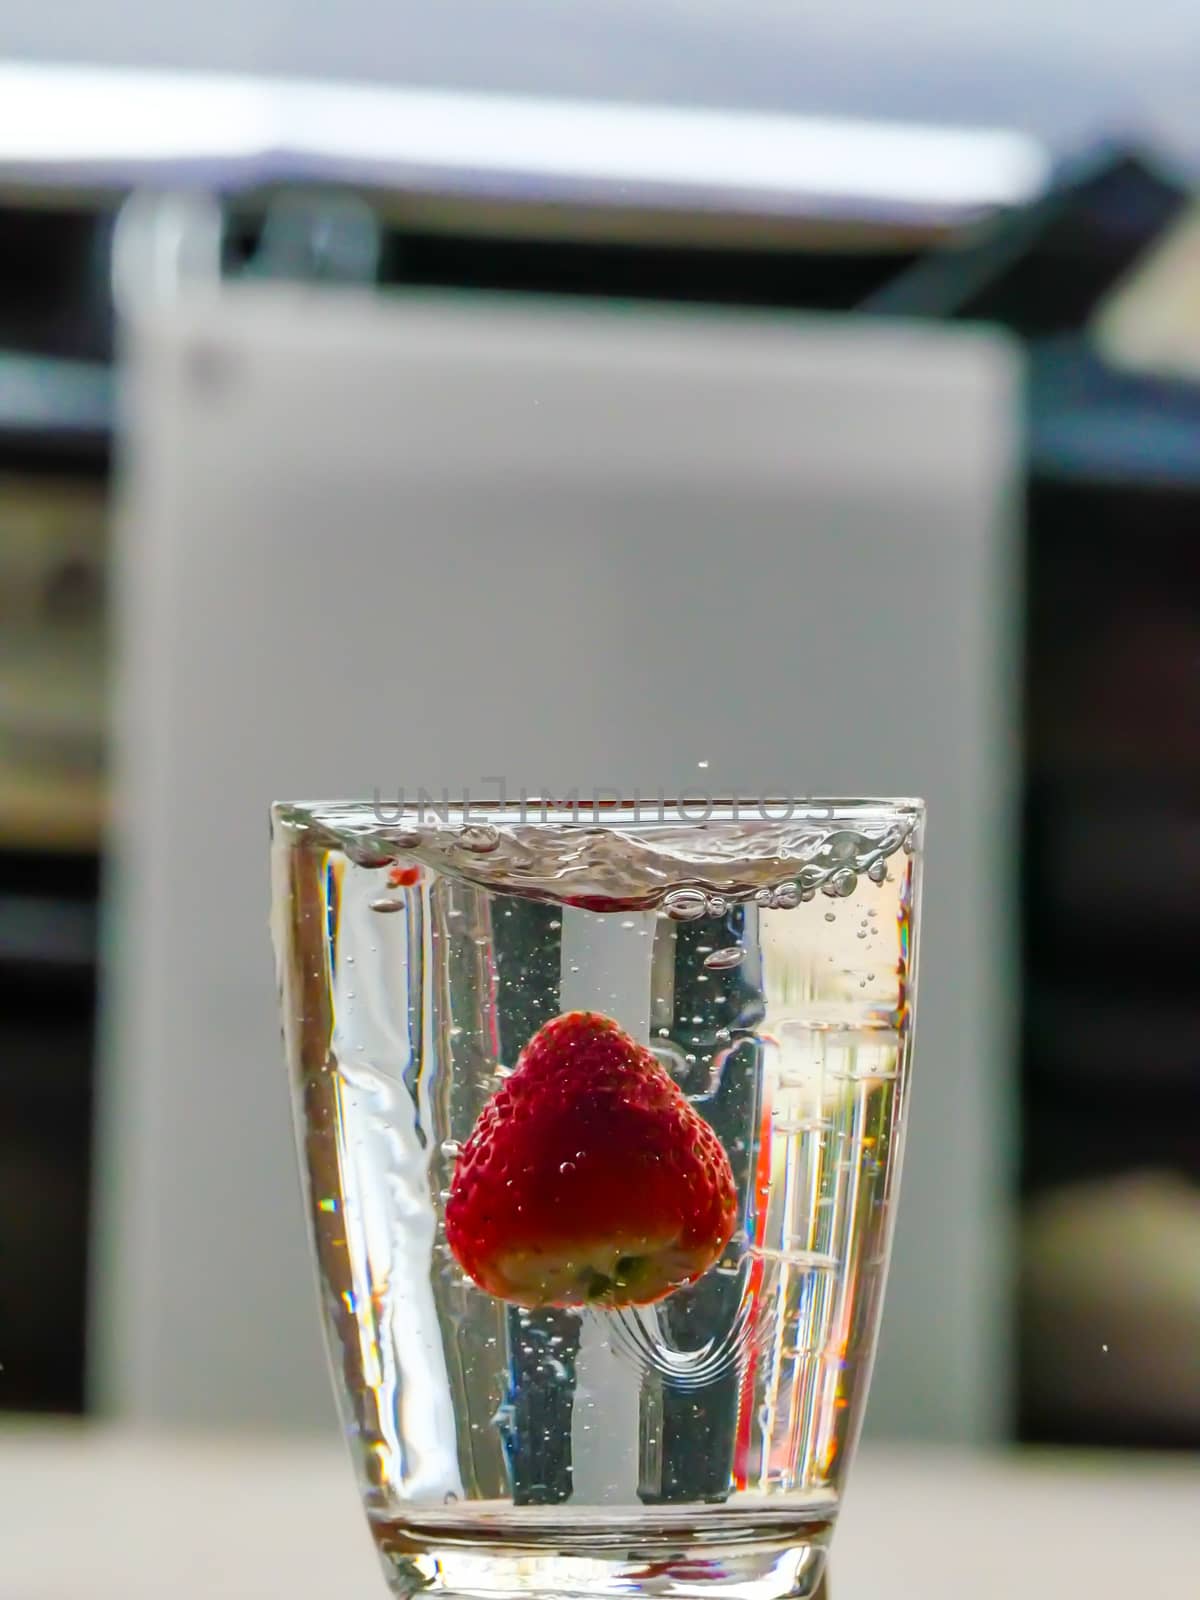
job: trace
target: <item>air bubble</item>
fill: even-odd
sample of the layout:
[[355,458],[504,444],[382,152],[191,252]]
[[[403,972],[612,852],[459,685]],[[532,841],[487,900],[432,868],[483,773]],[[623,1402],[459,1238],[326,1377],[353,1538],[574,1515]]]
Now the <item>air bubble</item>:
[[405,910],[405,903],[403,899],[398,900],[386,897],[373,900],[369,903],[369,908],[374,912],[385,914],[396,913]]
[[447,1139],[441,1143],[440,1148],[442,1155],[448,1159],[452,1160],[457,1158],[461,1152],[461,1146],[458,1141],[451,1139]]
[[704,958],[704,967],[719,970],[731,969],[737,966],[744,960],[746,953],[743,947],[735,945],[715,950]]
[[769,887],[764,887],[757,890],[754,897],[756,902],[760,907],[769,908],[774,904],[774,891]]
[[500,836],[498,830],[490,824],[473,824],[464,827],[458,835],[457,842],[462,848],[477,854],[487,854],[496,850],[500,842]]
[[570,1160],[566,1160],[561,1163],[559,1167],[560,1174],[565,1175],[569,1174],[577,1170],[574,1162]]
[[841,868],[833,874],[827,882],[821,888],[827,896],[844,898],[852,895],[857,885],[857,875],[850,868]]
[[831,911],[824,913],[824,920],[828,923],[832,923],[836,921],[836,914]]
[[708,915],[712,917],[724,916],[728,908],[728,901],[726,897],[718,893],[709,897],[706,908]]
[[773,905],[779,909],[793,909],[800,903],[801,893],[800,887],[795,883],[786,883],[777,887],[774,892]]
[[548,924],[548,928],[552,931],[556,931],[562,928],[561,920],[557,919],[551,919]]
[[702,890],[684,888],[671,891],[663,900],[663,909],[672,920],[683,922],[695,920],[705,915],[708,908],[708,898]]
[[873,883],[880,884],[884,882],[887,876],[887,865],[885,860],[879,859],[870,864],[867,870],[867,875]]
[[354,865],[369,870],[375,870],[390,865],[395,858],[390,854],[385,854],[363,845],[352,843],[346,845],[345,852]]

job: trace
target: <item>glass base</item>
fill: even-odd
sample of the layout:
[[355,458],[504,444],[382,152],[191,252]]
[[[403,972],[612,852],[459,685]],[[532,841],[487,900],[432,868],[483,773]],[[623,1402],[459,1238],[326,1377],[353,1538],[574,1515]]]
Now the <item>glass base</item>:
[[706,1526],[703,1539],[677,1525],[657,1531],[640,1521],[635,1533],[615,1525],[557,1530],[543,1541],[526,1530],[489,1529],[482,1538],[478,1526],[422,1528],[412,1520],[374,1523],[373,1529],[387,1580],[394,1594],[409,1597],[418,1593],[475,1600],[524,1600],[536,1596],[623,1597],[644,1595],[663,1600],[823,1600],[825,1559],[833,1523],[807,1521],[787,1530],[776,1520],[760,1525],[740,1514],[724,1530]]

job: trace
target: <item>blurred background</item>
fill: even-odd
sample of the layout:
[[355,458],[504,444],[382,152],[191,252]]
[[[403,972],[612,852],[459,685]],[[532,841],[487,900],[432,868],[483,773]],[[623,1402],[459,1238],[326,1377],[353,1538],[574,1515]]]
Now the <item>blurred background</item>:
[[[261,792],[425,781],[347,753],[379,745],[380,707],[364,692],[338,718],[351,725],[331,746],[313,720],[274,727],[296,646],[324,627],[346,684],[372,685],[398,738],[403,716],[357,637],[359,601],[332,577],[345,521],[382,530],[364,571],[420,594],[422,542],[407,546],[397,573],[386,552],[387,508],[419,468],[391,458],[365,397],[402,388],[406,349],[436,408],[498,328],[570,368],[580,308],[646,330],[647,372],[663,325],[684,327],[696,361],[728,362],[731,382],[754,386],[773,327],[822,354],[777,405],[818,416],[826,392],[853,417],[878,414],[818,497],[799,448],[790,481],[771,481],[797,530],[837,572],[833,539],[860,477],[889,485],[857,566],[940,516],[970,527],[979,562],[959,570],[914,532],[905,571],[947,633],[913,617],[906,648],[963,677],[967,782],[932,795],[928,1000],[962,983],[984,1011],[961,1040],[932,1022],[871,1437],[976,1452],[1054,1446],[1110,1454],[1115,1483],[1170,1451],[1173,1472],[1200,1453],[1200,12],[1174,1],[826,7],[800,0],[441,0],[439,3],[0,6],[0,1405],[14,1420],[102,1415],[175,1427],[251,1423],[263,1435],[329,1430],[310,1313],[280,1063],[261,1058],[272,988],[265,942],[265,875],[226,903],[259,917],[247,935],[192,914],[215,870],[179,863],[205,824],[184,798],[228,795],[248,860],[265,874]],[[164,1130],[200,1126],[240,1073],[276,1077],[218,1151],[247,1234],[240,1263],[179,1218],[196,1220],[215,1166],[175,1159]],[[836,725],[861,716],[833,663],[800,636],[786,658],[799,683],[821,680],[830,721],[823,772],[887,792],[926,789],[923,771],[843,761]],[[671,416],[645,402],[663,518],[698,516]],[[308,1321],[258,1338],[230,1310],[278,1271]],[[252,721],[204,713],[203,684],[237,661]],[[284,546],[270,543],[314,498],[304,532],[319,561],[306,588]],[[438,470],[468,479],[487,451],[468,427]],[[744,747],[713,726],[712,771],[736,786]],[[874,675],[879,751],[890,747],[884,661]],[[900,471],[889,443],[903,422],[920,474]],[[238,997],[213,1017],[198,972]],[[205,1373],[209,1319],[234,1330]],[[621,518],[622,459],[614,458],[606,514]],[[438,306],[414,345],[405,307]],[[686,777],[673,753],[650,783]]]

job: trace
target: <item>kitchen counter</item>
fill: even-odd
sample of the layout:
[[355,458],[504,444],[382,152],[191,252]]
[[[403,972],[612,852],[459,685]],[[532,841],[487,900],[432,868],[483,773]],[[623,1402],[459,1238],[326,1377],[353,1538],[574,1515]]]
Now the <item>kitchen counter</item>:
[[[234,1600],[351,1600],[385,1593],[355,1497],[351,1474],[337,1439],[148,1434],[97,1426],[11,1422],[0,1429],[0,1590],[10,1600]],[[1051,1600],[1077,1593],[1091,1600],[1179,1600],[1193,1589],[1200,1560],[1200,1464],[1193,1458],[1082,1456],[1048,1451],[979,1455],[939,1449],[871,1447],[861,1453],[834,1549],[831,1587],[835,1600]]]

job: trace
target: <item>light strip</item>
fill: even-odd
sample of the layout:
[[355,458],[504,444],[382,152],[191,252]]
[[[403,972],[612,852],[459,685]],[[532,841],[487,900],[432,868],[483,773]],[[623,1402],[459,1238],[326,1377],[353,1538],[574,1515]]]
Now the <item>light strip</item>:
[[1036,142],[1021,134],[732,111],[697,110],[219,75],[14,64],[0,65],[0,169],[137,170],[153,164],[261,163],[265,176],[335,175],[372,183],[495,189],[498,183],[611,192],[628,203],[644,203],[646,190],[744,210],[763,203],[774,209],[824,209],[840,203],[870,207],[949,211],[1016,204],[1041,191],[1047,179],[1049,158]]

